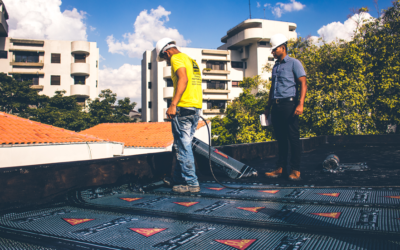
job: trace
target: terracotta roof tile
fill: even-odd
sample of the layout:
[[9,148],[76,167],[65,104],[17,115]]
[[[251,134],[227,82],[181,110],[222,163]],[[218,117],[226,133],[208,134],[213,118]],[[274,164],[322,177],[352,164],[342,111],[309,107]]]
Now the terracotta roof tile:
[[[173,142],[173,138],[171,126],[171,122],[154,122],[146,123],[103,123],[88,129],[80,132],[80,134],[86,134],[113,141],[122,142],[124,143],[125,147],[139,147],[160,148],[164,148],[170,146]],[[199,121],[197,129],[198,129],[206,124],[202,121]]]
[[33,121],[2,112],[0,112],[0,144],[28,144],[51,143],[63,143],[86,142],[101,142],[105,140],[97,138],[94,136],[81,134],[68,130],[56,127]]

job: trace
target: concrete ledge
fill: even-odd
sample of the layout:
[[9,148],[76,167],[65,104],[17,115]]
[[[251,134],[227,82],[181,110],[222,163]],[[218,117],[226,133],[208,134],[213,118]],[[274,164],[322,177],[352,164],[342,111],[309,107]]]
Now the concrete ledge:
[[11,43],[25,44],[40,45],[44,45],[44,41],[43,40],[39,40],[23,39],[12,39],[11,37],[10,42]]
[[396,144],[400,145],[400,134],[387,134],[385,135],[362,135],[340,136],[327,136],[327,140],[329,144],[341,145],[342,144],[365,144],[363,145],[369,144],[369,145],[373,144],[390,145]]

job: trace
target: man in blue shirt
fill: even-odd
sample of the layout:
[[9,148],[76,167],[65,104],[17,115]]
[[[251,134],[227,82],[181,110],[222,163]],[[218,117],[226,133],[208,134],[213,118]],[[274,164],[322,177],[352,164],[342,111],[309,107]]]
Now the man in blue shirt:
[[275,59],[277,59],[272,71],[272,83],[269,95],[268,104],[265,111],[266,118],[269,114],[272,106],[271,118],[275,136],[278,142],[279,154],[277,165],[277,169],[272,172],[265,173],[266,177],[277,177],[281,175],[288,162],[288,153],[290,149],[291,158],[289,162],[291,169],[289,179],[294,180],[300,180],[300,165],[302,146],[301,146],[299,130],[299,115],[303,114],[304,106],[304,102],[307,89],[306,78],[306,74],[301,62],[296,59],[292,58],[287,55],[287,39],[283,34],[278,34],[271,37],[272,53]]

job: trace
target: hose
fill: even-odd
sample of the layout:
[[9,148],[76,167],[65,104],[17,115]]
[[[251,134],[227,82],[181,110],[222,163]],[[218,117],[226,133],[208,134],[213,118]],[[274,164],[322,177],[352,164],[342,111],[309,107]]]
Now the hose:
[[235,189],[256,190],[270,190],[279,188],[280,189],[291,189],[302,188],[313,189],[317,189],[342,188],[400,188],[400,186],[333,186],[303,187],[262,187],[264,188],[258,187],[242,187],[244,186],[237,187],[229,186],[222,183],[218,180],[214,174],[211,161],[211,133],[208,125],[206,120],[201,116],[199,117],[205,122],[207,129],[208,133],[209,147],[209,165],[211,173],[215,181],[220,185],[226,188],[231,189]]

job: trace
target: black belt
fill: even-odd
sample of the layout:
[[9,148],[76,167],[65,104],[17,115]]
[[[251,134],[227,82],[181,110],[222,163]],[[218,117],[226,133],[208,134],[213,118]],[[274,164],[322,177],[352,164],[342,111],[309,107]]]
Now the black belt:
[[289,97],[287,98],[273,99],[273,104],[277,104],[285,102],[291,102],[295,101],[295,98],[293,97]]

